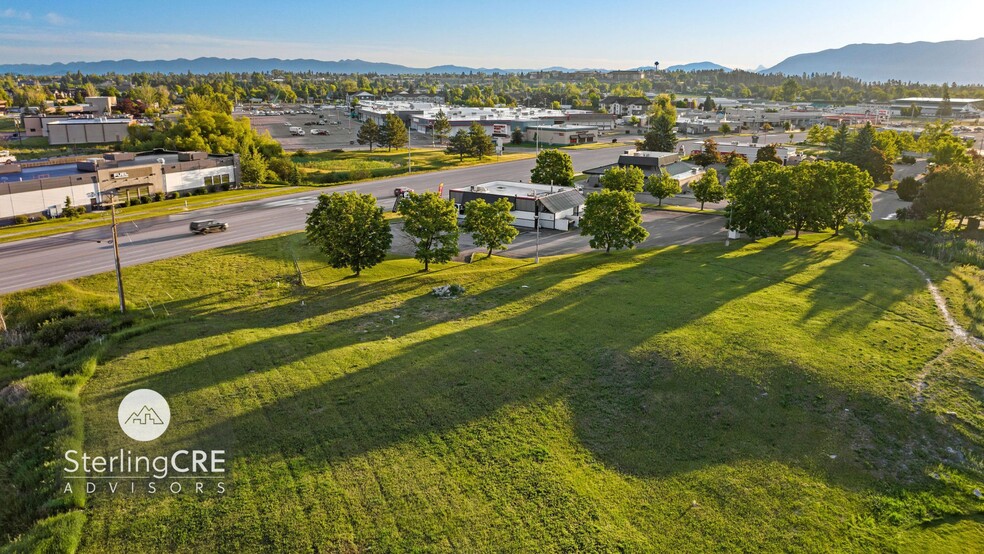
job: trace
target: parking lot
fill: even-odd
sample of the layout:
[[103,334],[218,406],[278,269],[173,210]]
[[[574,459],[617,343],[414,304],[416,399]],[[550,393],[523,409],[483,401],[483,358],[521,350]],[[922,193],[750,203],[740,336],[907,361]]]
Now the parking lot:
[[[233,115],[237,117],[244,116],[249,118],[253,127],[260,133],[267,132],[288,151],[303,149],[312,151],[342,148],[349,150],[370,148],[357,144],[356,138],[361,122],[349,119],[347,109],[343,106],[325,106],[321,109],[307,108],[295,105],[288,108],[273,110],[265,109],[266,112],[274,111],[274,115],[266,115],[259,111],[237,110]],[[414,147],[431,146],[431,138],[410,131],[410,139]],[[299,136],[293,135],[290,131],[290,127],[299,127],[304,130],[305,135]],[[329,134],[312,134],[315,130],[325,132]],[[287,113],[288,109],[296,113]]]

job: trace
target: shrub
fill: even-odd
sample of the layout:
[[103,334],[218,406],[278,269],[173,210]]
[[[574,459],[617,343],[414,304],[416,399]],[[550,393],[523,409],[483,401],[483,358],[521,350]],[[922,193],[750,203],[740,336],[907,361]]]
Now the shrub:
[[214,185],[210,185],[207,187],[207,191],[211,193],[218,192],[221,186],[217,185],[213,184]]
[[125,202],[125,206],[129,207],[131,206],[135,206],[139,204],[139,199],[135,197],[131,198]]
[[913,201],[921,189],[920,183],[912,176],[908,176],[899,181],[896,191],[900,200],[907,201]]
[[221,190],[226,191],[230,190],[231,186],[231,184],[229,183],[223,183],[221,186]]
[[298,149],[294,154],[295,157],[305,157],[309,155],[309,154],[306,150],[302,148],[303,149]]
[[139,197],[139,202],[142,204],[147,204],[151,202],[151,200],[150,196],[144,195]]
[[916,163],[916,159],[914,156],[908,155],[902,155],[901,158],[900,163],[910,165],[912,165]]
[[28,223],[29,221],[28,217],[25,215],[18,215],[14,217],[14,224],[16,225],[20,225]]
[[200,187],[192,190],[191,193],[192,196],[196,196],[203,195],[207,192],[206,191],[204,187]]
[[338,148],[339,149],[332,149],[331,152],[334,153],[342,153],[346,152],[342,149]]
[[157,192],[152,196],[152,200],[155,202],[159,202],[163,200],[165,195],[161,192]]

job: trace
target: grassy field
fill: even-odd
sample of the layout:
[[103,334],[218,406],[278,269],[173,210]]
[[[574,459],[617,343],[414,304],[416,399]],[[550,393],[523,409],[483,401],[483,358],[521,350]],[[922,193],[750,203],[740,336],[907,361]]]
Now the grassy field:
[[[12,363],[19,349],[0,350],[0,387],[13,380],[33,397],[0,403],[0,423],[29,427],[1,444],[0,486],[35,485],[30,514],[47,518],[11,548],[78,545],[83,552],[128,551],[736,551],[980,551],[984,546],[982,503],[971,494],[982,482],[984,355],[966,346],[947,347],[948,333],[921,278],[891,251],[821,235],[732,246],[706,245],[546,259],[541,265],[503,258],[440,266],[424,275],[414,260],[392,259],[353,280],[347,271],[329,269],[298,235],[290,235],[125,269],[128,297],[138,311],[126,322],[112,316],[114,279],[106,274],[3,298],[9,325],[64,326],[87,313],[106,319],[105,340],[75,352],[59,341],[25,365]],[[58,492],[61,462],[42,458],[80,440],[93,455],[128,447],[151,455],[181,448],[225,448],[233,466],[227,494],[95,494],[67,499]],[[160,440],[142,445],[124,440],[115,418],[119,400],[136,387],[158,390],[171,402],[172,425]],[[467,295],[451,300],[430,297],[431,286],[463,283]],[[24,530],[28,501],[0,514]],[[61,421],[73,431],[30,432],[30,426]],[[297,255],[306,286],[298,286],[293,258]]]
[[[316,184],[329,184],[349,182],[398,175],[407,173],[408,156],[406,149],[389,151],[378,149],[374,151],[344,152],[326,151],[293,156],[293,161],[298,164],[305,178]],[[441,149],[413,149],[410,156],[414,172],[432,171],[490,163],[506,162],[535,157],[535,153],[525,152],[510,152],[500,156],[493,156],[482,159],[467,157],[460,161],[458,155],[448,155]]]

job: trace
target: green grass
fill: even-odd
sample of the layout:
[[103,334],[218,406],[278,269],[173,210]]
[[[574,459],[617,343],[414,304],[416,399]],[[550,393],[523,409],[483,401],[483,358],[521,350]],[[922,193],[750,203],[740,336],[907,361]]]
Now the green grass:
[[[338,152],[326,151],[293,156],[293,161],[298,164],[305,178],[315,183],[330,184],[349,182],[398,175],[407,173],[408,156],[406,149],[389,151],[378,149],[372,152],[365,151],[353,152]],[[490,156],[482,159],[466,157],[460,161],[458,156],[445,154],[443,149],[413,149],[410,156],[414,173],[493,163],[506,162],[535,157],[534,153],[527,152],[507,153],[501,156]]]
[[88,144],[72,146],[55,146],[49,145],[48,139],[43,137],[26,137],[22,139],[6,141],[0,145],[0,150],[8,150],[20,161],[28,161],[40,158],[63,156],[98,154],[118,150],[120,144]]
[[696,206],[662,205],[650,203],[642,203],[643,209],[645,209],[680,212],[687,213],[694,213],[723,216],[727,213],[723,210],[708,208],[702,210]]
[[949,301],[951,312],[958,323],[976,337],[984,339],[984,269],[968,265],[962,265],[954,268],[939,285]]
[[0,117],[0,132],[9,132],[16,131],[17,126],[16,126],[14,118]]
[[[179,198],[121,208],[117,210],[118,222],[133,221],[192,210],[266,198],[318,189],[301,186],[263,185],[259,188],[240,189]],[[59,218],[19,225],[0,227],[0,243],[55,234],[108,225],[111,223],[111,213],[107,211],[94,211],[72,220]]]
[[[123,269],[132,306],[154,305],[156,317],[140,308],[140,324],[109,341],[79,399],[87,452],[100,453],[124,447],[152,454],[188,447],[229,449],[232,471],[227,495],[88,495],[80,551],[558,551],[831,550],[878,551],[939,546],[944,523],[960,527],[956,545],[969,551],[981,549],[980,503],[969,492],[981,485],[981,354],[964,347],[945,354],[946,330],[920,277],[889,251],[819,234],[726,247],[708,245],[549,258],[540,265],[504,258],[440,266],[424,275],[414,260],[392,259],[356,278],[330,268],[295,234]],[[122,440],[115,409],[126,392],[145,387],[160,391],[171,402],[172,425],[159,441],[140,445]],[[14,326],[56,299],[75,298],[77,310],[112,307],[114,278],[101,275],[3,298]],[[468,294],[453,301],[432,298],[430,287],[461,282]],[[931,360],[926,399],[917,404],[913,388]],[[297,255],[307,287],[297,286],[293,257]]]

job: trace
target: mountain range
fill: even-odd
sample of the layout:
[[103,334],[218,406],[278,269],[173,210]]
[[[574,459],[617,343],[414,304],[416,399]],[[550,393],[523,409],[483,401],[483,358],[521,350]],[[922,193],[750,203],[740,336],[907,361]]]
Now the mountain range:
[[798,75],[804,73],[839,73],[869,82],[895,80],[928,83],[956,82],[960,84],[984,84],[984,38],[973,40],[958,40],[933,43],[925,42],[882,44],[854,44],[835,49],[792,56],[761,73],[781,73],[789,75]]
[[[984,83],[984,38],[973,40],[884,44],[854,44],[840,48],[791,56],[773,67],[757,69],[762,73],[782,73],[788,75],[819,73],[838,73],[870,82],[894,80],[928,83],[955,82],[965,84]],[[474,68],[456,65],[441,65],[423,68],[354,59],[331,61],[308,59],[249,58],[237,59],[202,57],[194,59],[152,60],[141,61],[132,59],[44,64],[0,64],[0,73],[47,76],[78,72],[90,74],[120,73],[193,73],[198,74],[228,72],[247,73],[280,70],[292,72],[405,74],[478,73],[513,73],[539,71],[535,69]],[[664,71],[731,70],[726,67],[709,61],[667,66]],[[607,71],[603,69],[572,69],[564,67],[548,67],[547,71]],[[634,69],[649,70],[652,65]]]
[[726,72],[732,71],[732,69],[709,61],[702,61],[704,62],[699,62],[677,65],[673,65],[665,68],[666,71],[681,71],[688,72],[712,70],[722,70]]

